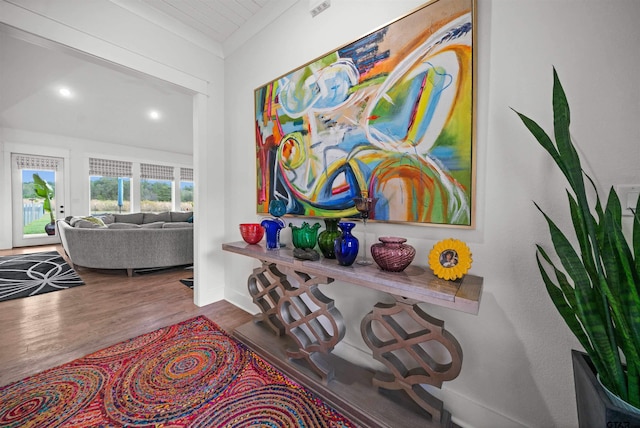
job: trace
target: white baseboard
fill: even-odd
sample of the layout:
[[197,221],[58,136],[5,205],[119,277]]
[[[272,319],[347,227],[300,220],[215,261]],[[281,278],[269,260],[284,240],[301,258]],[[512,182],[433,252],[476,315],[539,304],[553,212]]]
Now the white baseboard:
[[449,388],[445,384],[442,390],[442,399],[445,403],[445,407],[452,415],[452,421],[464,428],[526,428],[526,425],[518,422],[494,410],[484,406],[465,396]]
[[[488,408],[451,388],[445,383],[442,389],[434,388],[433,394],[444,402],[444,406],[451,414],[454,422],[464,428],[525,428],[526,426],[492,409]],[[342,358],[346,359],[355,364],[376,370],[386,370],[386,367],[381,363],[373,359],[370,350],[364,350],[345,339],[335,348],[334,353]]]
[[247,294],[249,293],[245,291],[241,293],[238,290],[226,288],[224,294],[226,300],[238,307],[252,314],[255,314],[259,312],[259,308],[254,304],[252,298]]

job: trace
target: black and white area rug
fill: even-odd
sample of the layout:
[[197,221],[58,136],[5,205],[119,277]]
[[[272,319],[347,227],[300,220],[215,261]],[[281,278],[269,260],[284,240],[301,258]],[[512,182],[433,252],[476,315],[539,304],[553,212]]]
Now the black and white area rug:
[[181,283],[190,288],[193,289],[194,285],[194,279],[192,276],[191,278],[181,279],[180,280]]
[[5,256],[0,256],[0,301],[32,296],[65,289],[85,284],[76,271],[55,251],[46,252]]

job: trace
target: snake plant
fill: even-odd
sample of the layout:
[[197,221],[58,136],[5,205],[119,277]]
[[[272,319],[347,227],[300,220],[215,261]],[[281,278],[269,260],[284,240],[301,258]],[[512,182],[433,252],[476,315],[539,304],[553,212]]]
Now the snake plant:
[[539,206],[535,204],[547,222],[556,256],[553,260],[541,245],[537,245],[536,260],[547,291],[560,314],[592,360],[601,381],[609,390],[631,405],[640,408],[640,197],[636,203],[631,236],[625,237],[622,228],[622,210],[619,198],[612,186],[604,207],[593,181],[582,169],[580,159],[570,136],[570,111],[564,90],[554,67],[553,99],[554,141],[535,121],[516,111],[521,120],[538,142],[551,156],[568,181],[567,198],[573,226],[573,235],[567,236]]

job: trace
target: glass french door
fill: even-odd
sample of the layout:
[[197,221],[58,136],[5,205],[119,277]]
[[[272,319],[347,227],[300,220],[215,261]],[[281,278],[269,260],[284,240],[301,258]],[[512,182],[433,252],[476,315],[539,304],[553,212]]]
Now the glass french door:
[[12,223],[13,227],[12,242],[13,247],[20,247],[60,243],[59,237],[55,234],[49,235],[44,227],[51,222],[51,214],[45,211],[44,198],[38,195],[36,191],[37,183],[36,175],[46,182],[52,191],[53,195],[50,202],[51,211],[55,220],[64,217],[64,159],[56,157],[39,156],[27,154],[18,154],[14,153],[11,160],[12,176],[12,206],[13,210]]

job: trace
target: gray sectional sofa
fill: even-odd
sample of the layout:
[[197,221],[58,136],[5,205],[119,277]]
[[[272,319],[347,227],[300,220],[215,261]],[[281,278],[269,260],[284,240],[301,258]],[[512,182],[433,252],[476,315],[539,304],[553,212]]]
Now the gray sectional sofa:
[[193,212],[165,212],[159,213],[108,214],[103,216],[71,216],[56,222],[57,230],[63,247],[73,266],[102,269],[126,269],[128,275],[132,276],[135,269],[156,268],[193,264]]

